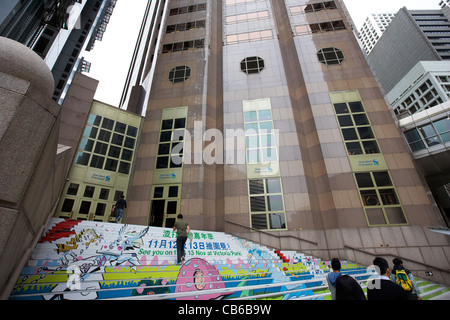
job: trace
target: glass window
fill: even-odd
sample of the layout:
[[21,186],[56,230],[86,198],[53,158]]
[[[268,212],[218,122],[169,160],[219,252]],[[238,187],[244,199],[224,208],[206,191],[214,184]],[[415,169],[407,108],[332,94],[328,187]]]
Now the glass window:
[[111,133],[112,132],[108,131],[102,129],[99,134],[98,137],[99,140],[109,143],[111,137]]
[[408,224],[392,181],[388,172],[384,171],[385,172],[378,172],[356,173],[355,176],[357,184],[361,197],[362,204],[364,208],[369,225],[370,226],[385,225]]
[[256,57],[248,57],[241,61],[241,71],[245,72],[246,74],[250,74],[261,73],[262,70],[264,70],[265,66],[264,60],[262,58],[258,57],[254,56]]
[[250,197],[250,203],[251,211],[254,212],[262,212],[266,211],[266,207],[265,198],[264,196],[254,196]]
[[125,134],[126,126],[126,124],[120,122],[116,122],[116,124],[114,130],[115,131],[120,133]]
[[90,114],[88,120],[88,124],[96,126],[99,126],[101,122],[102,118],[103,117],[94,114]]
[[347,129],[342,129],[342,131],[344,138],[345,141],[354,140],[358,140],[358,137],[355,129],[354,128],[351,128]]
[[67,191],[67,195],[72,195],[76,196],[78,192],[79,186],[79,184],[71,183],[70,183]]
[[153,198],[160,199],[158,198],[163,198],[163,195],[164,187],[155,187],[154,192]]
[[264,194],[264,180],[249,180],[249,187],[250,193],[251,195],[260,194]]
[[265,214],[254,214],[251,216],[252,228],[260,230],[267,229],[267,218]]
[[357,173],[359,174],[355,174],[357,182],[359,188],[369,188],[374,186],[372,180],[370,173]]
[[104,169],[109,171],[116,172],[118,164],[118,160],[108,158],[106,161],[105,167]]
[[97,142],[96,145],[95,150],[94,152],[98,154],[105,155],[107,154],[108,146],[107,144],[101,142]]
[[62,206],[61,211],[62,212],[67,213],[71,213],[74,206],[75,200],[71,199],[65,199]]
[[101,188],[100,195],[99,194],[99,199],[106,200],[110,199],[109,198],[110,190],[111,189]]
[[94,155],[93,155],[91,160],[90,167],[92,167],[102,169],[103,167],[104,161],[105,159],[106,158]]
[[[178,83],[187,81],[191,76],[191,68],[187,66],[178,66],[174,68],[169,72],[169,80],[173,83]],[[193,43],[192,46],[190,47],[193,47]]]
[[111,143],[119,146],[122,146],[124,138],[124,136],[119,134],[114,133],[112,138]]
[[257,120],[257,112],[255,111],[248,111],[250,112],[246,112],[244,113],[245,121],[246,122],[256,122]]
[[87,166],[89,162],[90,158],[90,154],[82,152],[78,152],[75,158],[75,163],[81,165]]
[[169,197],[174,198],[178,197],[178,193],[179,187],[177,186],[170,186],[169,189]]
[[89,138],[96,139],[97,133],[98,133],[98,129],[90,126],[86,126],[85,130],[83,135]]
[[80,150],[89,151],[89,152],[93,150],[94,141],[89,139],[83,138],[82,137],[80,144]]
[[349,155],[362,155],[363,153],[363,151],[360,143],[358,142],[347,142],[346,145],[348,152]]
[[175,119],[174,128],[175,129],[179,129],[186,128],[186,118],[178,118],[180,119]]
[[329,48],[324,48],[320,49],[317,53],[318,58],[320,62],[326,65],[339,65],[343,63],[345,59],[342,50],[332,47],[327,47]]
[[110,146],[108,154],[109,157],[119,158],[120,157],[121,149],[121,148],[113,146]]
[[270,215],[269,213],[270,221],[270,228],[275,230],[278,229],[286,229],[285,216],[283,213],[271,213]]
[[131,165],[130,163],[122,161],[120,161],[119,168],[118,172],[121,173],[125,174],[129,174],[130,173]]
[[110,130],[112,130],[114,126],[114,120],[112,120],[108,118],[105,118],[103,119],[102,128]]
[[431,124],[427,125],[426,125],[419,128],[419,130],[424,138],[426,140],[425,141],[429,147],[440,144],[441,143],[434,128]]
[[135,137],[137,136],[137,133],[138,129],[136,127],[132,126],[128,126],[127,133],[128,136]]
[[93,198],[94,193],[95,191],[95,187],[91,186],[87,186],[86,185],[85,190],[83,195],[84,197]]

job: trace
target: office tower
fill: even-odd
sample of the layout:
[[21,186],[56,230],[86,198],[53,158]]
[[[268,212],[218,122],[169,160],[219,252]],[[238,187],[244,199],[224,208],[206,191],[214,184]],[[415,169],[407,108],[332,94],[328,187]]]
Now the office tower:
[[368,55],[376,43],[382,35],[386,28],[392,20],[396,14],[390,13],[383,13],[381,14],[373,14],[368,17],[361,28],[359,32],[359,38],[363,47],[365,51]]
[[[419,246],[431,253],[426,235],[430,232],[427,227],[441,224],[442,219],[417,171],[352,30],[353,26],[342,1],[325,1],[312,3],[302,0],[238,0],[212,1],[197,0],[193,1],[165,1],[159,33],[154,52],[145,56],[148,68],[153,68],[152,79],[141,77],[131,83],[139,92],[132,108],[143,110],[144,117],[131,182],[127,193],[128,211],[124,218],[125,223],[171,227],[181,212],[193,228],[203,230],[225,230],[275,247],[294,248],[323,257],[339,252],[348,255],[373,254],[370,248],[384,247],[388,252]],[[412,229],[424,235],[419,241],[411,234]],[[425,258],[419,253],[416,260],[425,265]],[[432,265],[443,256],[433,255],[434,262],[426,261]],[[127,101],[129,93],[125,93],[123,101]]]
[[73,0],[69,1],[53,0],[5,0],[0,5],[0,35],[17,41],[27,46],[41,56],[52,71],[55,82],[55,88],[53,99],[62,104],[76,72],[89,70],[89,63],[82,58],[83,52],[92,50],[95,40],[100,40],[115,6],[117,0]]
[[409,10],[405,7],[400,9],[379,41],[369,54],[370,63],[380,81],[385,93],[389,93],[398,82],[420,61],[444,61],[450,59],[450,52],[449,48],[450,40],[450,24],[448,16],[450,11],[446,8],[439,10]]

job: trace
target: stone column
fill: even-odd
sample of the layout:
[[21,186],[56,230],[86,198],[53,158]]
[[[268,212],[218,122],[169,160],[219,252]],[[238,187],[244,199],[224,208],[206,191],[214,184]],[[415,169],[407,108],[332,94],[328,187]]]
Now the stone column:
[[61,159],[57,154],[60,106],[51,99],[54,89],[54,80],[51,72],[44,61],[30,49],[19,43],[0,36],[0,299],[7,299],[24,265],[41,235],[44,227],[52,213],[61,189],[60,184],[56,183],[55,164]]

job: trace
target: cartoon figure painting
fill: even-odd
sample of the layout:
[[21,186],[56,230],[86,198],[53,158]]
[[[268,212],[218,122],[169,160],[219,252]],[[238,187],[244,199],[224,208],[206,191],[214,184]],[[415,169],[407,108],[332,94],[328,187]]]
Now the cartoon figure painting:
[[205,260],[198,258],[193,258],[185,263],[180,269],[179,275],[178,275],[175,288],[175,293],[185,293],[192,292],[192,295],[177,298],[177,300],[220,300],[233,293],[232,291],[226,295],[222,293],[204,294],[198,294],[205,290],[224,289],[225,285],[219,272],[216,267],[210,264]]

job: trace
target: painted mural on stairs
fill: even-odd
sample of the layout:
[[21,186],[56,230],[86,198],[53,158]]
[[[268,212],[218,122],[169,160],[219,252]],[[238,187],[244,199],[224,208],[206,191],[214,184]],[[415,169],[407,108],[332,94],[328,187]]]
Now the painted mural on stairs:
[[[298,264],[289,264],[280,260],[275,260],[271,253],[245,241],[222,233],[193,231],[193,240],[186,243],[187,260],[181,265],[176,265],[176,234],[169,229],[68,220],[53,218],[45,231],[26,267],[22,271],[10,299],[57,300],[63,299],[74,300],[89,300],[128,297],[132,296],[172,294],[176,299],[203,300],[228,299],[243,297],[252,297],[256,299],[265,299],[264,294],[279,292],[281,294],[269,299],[293,299],[314,293],[303,283],[296,283],[297,280],[311,279],[315,276]],[[277,287],[251,289],[255,285],[281,283]],[[302,290],[292,293],[284,292],[291,289]],[[250,287],[239,291],[240,287]],[[318,285],[313,282],[310,286]]]

